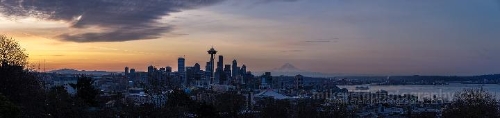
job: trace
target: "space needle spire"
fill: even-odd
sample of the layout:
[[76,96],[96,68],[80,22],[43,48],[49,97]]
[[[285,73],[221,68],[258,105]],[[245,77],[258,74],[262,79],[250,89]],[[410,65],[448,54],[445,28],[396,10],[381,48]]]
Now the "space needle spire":
[[213,47],[213,45],[210,50],[206,51],[209,52],[207,53],[211,55],[210,60],[209,67],[210,71],[209,69],[210,73],[210,84],[212,84],[214,80],[214,59],[215,55],[217,52]]

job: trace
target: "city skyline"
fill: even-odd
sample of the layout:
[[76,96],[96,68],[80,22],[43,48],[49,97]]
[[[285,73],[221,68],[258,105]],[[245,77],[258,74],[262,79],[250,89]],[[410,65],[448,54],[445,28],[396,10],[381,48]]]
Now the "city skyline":
[[[173,3],[169,0],[155,4],[139,4],[134,1],[113,6],[85,7],[99,9],[118,9],[100,13],[90,10],[78,11],[69,4],[58,4],[43,0],[31,3],[17,4],[17,1],[5,0],[0,3],[0,26],[0,33],[17,40],[29,55],[29,62],[36,65],[45,63],[47,70],[70,68],[81,70],[91,70],[122,71],[124,67],[131,67],[144,72],[149,65],[177,68],[177,58],[185,56],[186,67],[198,63],[204,66],[209,56],[206,51],[212,46],[216,48],[219,54],[225,56],[222,66],[236,58],[240,65],[245,64],[253,71],[267,71],[277,68],[288,62],[301,69],[316,72],[336,74],[411,75],[474,75],[500,73],[500,56],[494,52],[500,52],[500,40],[496,39],[500,30],[500,3],[496,0],[472,1],[463,0],[425,1],[361,1],[319,0],[314,2],[303,0],[269,0],[249,1],[227,0],[201,0],[205,2],[187,2]],[[149,8],[170,6],[152,13]],[[53,12],[53,7],[75,12]],[[77,5],[89,5],[84,2],[78,2]],[[48,4],[38,4],[44,1]]]

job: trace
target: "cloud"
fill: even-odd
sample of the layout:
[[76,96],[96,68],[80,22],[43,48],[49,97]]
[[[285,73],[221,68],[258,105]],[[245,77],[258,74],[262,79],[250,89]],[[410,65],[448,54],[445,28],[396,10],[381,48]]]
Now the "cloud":
[[173,28],[169,27],[156,27],[148,28],[144,27],[146,28],[127,29],[129,28],[117,29],[113,30],[113,31],[102,33],[92,33],[70,34],[62,34],[57,37],[68,41],[79,42],[115,42],[126,41],[144,39],[152,39],[159,38],[160,34],[164,32],[168,32]]
[[[215,4],[224,0],[0,0],[0,13],[9,17],[34,17],[46,20],[59,21],[63,21],[71,23],[71,28],[83,30],[83,32],[73,33],[65,33],[58,36],[61,40],[77,42],[113,42],[159,38],[162,33],[166,33],[172,30],[174,26],[171,26],[157,22],[161,17],[177,12],[188,9],[193,9],[204,6]],[[106,30],[97,32],[90,30],[90,27],[96,27]]]
[[[159,38],[164,33],[170,33],[175,27],[168,24],[158,22],[162,17],[170,15],[172,13],[190,9],[194,9],[219,3],[226,0],[0,0],[0,13],[8,17],[14,18],[23,17],[33,17],[45,20],[66,22],[71,24],[69,27],[76,30],[71,30],[55,37],[65,41],[80,42],[116,42]],[[258,0],[257,3],[284,2],[292,2],[297,0]],[[177,20],[185,20],[181,17],[176,17]]]
[[294,52],[303,52],[305,50],[300,50],[297,49],[293,50],[286,50],[280,51],[284,53],[291,52],[291,53]]
[[306,41],[304,42],[313,43],[319,43],[326,42],[327,43],[332,41],[326,40],[309,40],[311,41]]
[[311,40],[307,40],[303,42],[310,43],[327,43],[334,42],[334,43],[338,42],[339,38],[335,38],[331,39],[323,39]]
[[299,0],[255,0],[254,2],[258,4],[268,3],[275,2],[295,2]]
[[58,57],[67,56],[65,55],[59,54],[56,54],[52,55],[37,55],[40,56],[49,56]]

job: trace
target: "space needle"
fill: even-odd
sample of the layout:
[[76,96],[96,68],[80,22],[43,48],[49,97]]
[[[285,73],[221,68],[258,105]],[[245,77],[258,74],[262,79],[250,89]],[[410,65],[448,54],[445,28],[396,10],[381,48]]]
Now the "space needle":
[[214,70],[213,72],[214,68],[214,60],[215,54],[218,52],[212,47],[211,49],[207,51],[209,55],[210,54],[211,55],[210,60],[210,67],[209,65],[210,73],[210,77],[211,81],[210,79],[210,84],[212,84],[214,80]]

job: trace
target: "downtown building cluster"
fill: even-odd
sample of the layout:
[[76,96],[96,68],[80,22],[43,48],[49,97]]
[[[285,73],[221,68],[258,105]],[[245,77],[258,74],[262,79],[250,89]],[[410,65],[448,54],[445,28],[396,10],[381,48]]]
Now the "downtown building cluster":
[[152,65],[148,67],[147,72],[137,72],[134,68],[125,67],[124,75],[128,78],[130,86],[137,87],[145,87],[143,85],[150,85],[155,84],[161,86],[168,86],[171,88],[185,88],[198,87],[208,89],[219,86],[244,87],[251,81],[254,77],[250,71],[247,71],[246,65],[238,66],[238,63],[236,59],[232,61],[232,64],[224,64],[224,55],[218,55],[218,60],[219,61],[215,62],[215,58],[217,51],[212,47],[208,52],[211,56],[209,60],[206,64],[203,71],[200,64],[196,63],[191,66],[186,66],[186,57],[179,57],[177,60],[177,71],[173,71],[172,67],[168,66],[159,68]]

